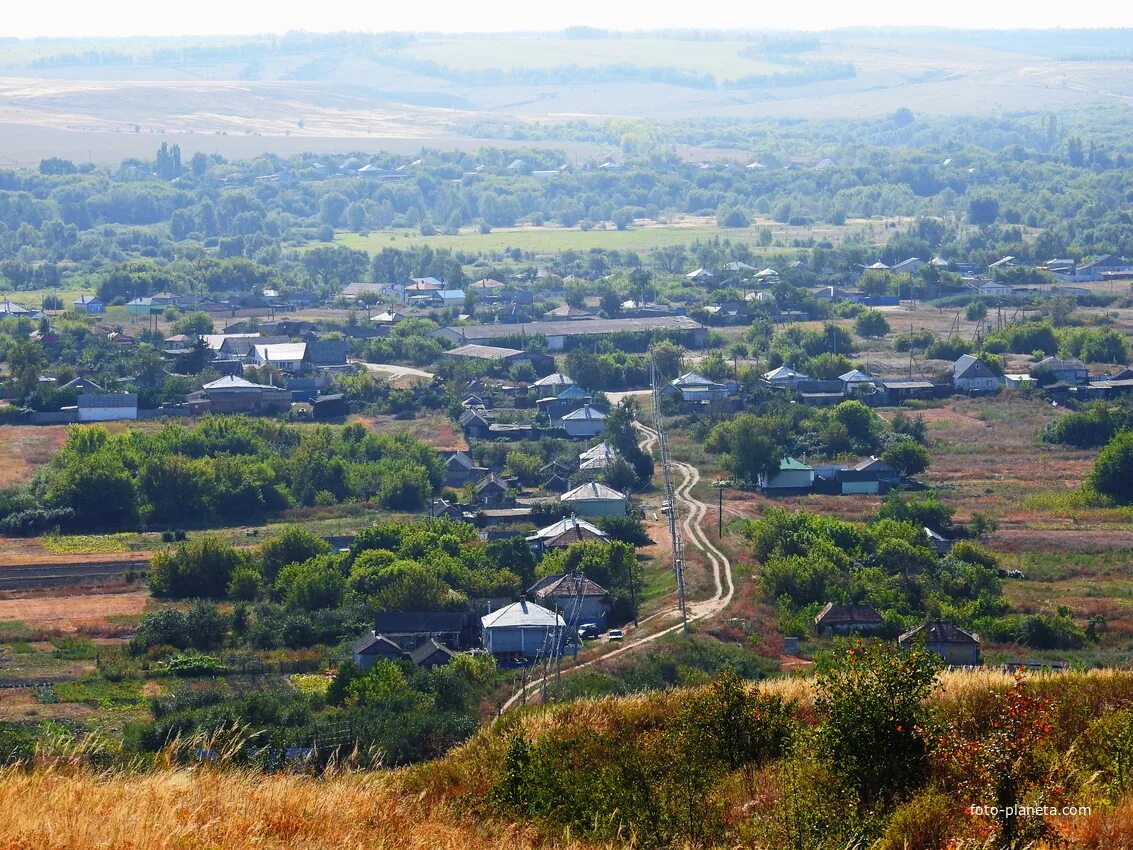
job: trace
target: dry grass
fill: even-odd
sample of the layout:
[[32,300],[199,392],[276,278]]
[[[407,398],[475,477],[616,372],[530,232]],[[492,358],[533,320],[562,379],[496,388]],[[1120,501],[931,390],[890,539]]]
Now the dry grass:
[[[143,775],[99,775],[50,769],[28,773],[11,771],[0,774],[0,847],[10,850],[88,850],[95,847],[110,850],[149,850],[203,848],[304,850],[366,848],[370,850],[467,850],[535,847],[539,838],[533,830],[482,831],[428,806],[419,798],[396,792],[389,773],[343,774],[317,780],[301,776],[205,770],[166,770]],[[581,847],[571,841],[558,847]]]
[[0,621],[16,620],[30,624],[53,626],[63,630],[77,629],[80,625],[105,622],[109,616],[138,615],[143,614],[151,598],[147,590],[129,590],[121,593],[75,594],[22,595],[18,598],[0,599]]
[[67,427],[62,425],[52,426],[10,425],[5,427],[5,438],[0,444],[0,489],[24,483],[30,479],[39,466],[50,460],[66,441]]

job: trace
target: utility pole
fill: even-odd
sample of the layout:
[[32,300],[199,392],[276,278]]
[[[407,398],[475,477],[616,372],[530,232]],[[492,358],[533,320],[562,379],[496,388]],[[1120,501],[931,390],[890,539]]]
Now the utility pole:
[[722,482],[717,481],[716,486],[718,494],[718,539],[722,537],[722,499],[723,489]]

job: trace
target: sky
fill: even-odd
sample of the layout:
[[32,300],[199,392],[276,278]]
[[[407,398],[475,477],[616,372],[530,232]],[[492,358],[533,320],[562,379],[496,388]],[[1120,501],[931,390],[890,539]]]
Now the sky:
[[150,0],[49,0],[40,3],[8,2],[0,26],[0,36],[23,38],[38,37],[249,34],[305,30],[314,32],[349,31],[403,31],[492,32],[526,30],[555,30],[575,25],[627,30],[678,28],[819,30],[848,26],[943,26],[957,28],[1133,27],[1133,4],[1116,0],[1080,0],[1074,4],[1012,0],[952,0],[946,3],[926,3],[913,0],[813,0],[806,4],[716,0],[697,3],[677,3],[666,0],[573,0],[564,3],[542,0],[429,0],[423,3],[392,0],[369,4],[313,3],[308,0],[275,0],[271,4],[250,0],[195,0],[191,4]]

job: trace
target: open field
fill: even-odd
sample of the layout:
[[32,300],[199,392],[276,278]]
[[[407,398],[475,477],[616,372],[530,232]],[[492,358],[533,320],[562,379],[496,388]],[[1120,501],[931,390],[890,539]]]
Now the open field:
[[4,440],[0,440],[0,488],[26,483],[32,476],[38,467],[49,460],[66,441],[67,427],[60,425],[51,426],[11,425],[3,427]]
[[[455,235],[439,234],[427,237],[413,230],[382,230],[363,235],[339,230],[335,240],[348,247],[376,253],[385,248],[403,248],[425,244],[433,247],[473,253],[502,252],[509,248],[547,254],[569,250],[585,251],[595,248],[606,250],[644,251],[718,238],[753,244],[763,229],[770,229],[774,239],[785,245],[797,239],[827,240],[836,244],[856,235],[880,241],[892,234],[891,228],[907,225],[907,221],[897,218],[870,220],[849,220],[845,226],[823,225],[789,226],[767,219],[758,220],[747,228],[720,228],[713,217],[686,215],[667,221],[640,220],[625,230],[618,230],[611,224],[586,231],[576,227],[522,225],[517,227],[493,229],[490,233],[482,234],[474,227],[464,227]],[[768,254],[797,253],[790,248],[777,248],[763,251]]]
[[88,594],[76,594],[68,591],[63,595],[26,595],[10,598],[0,598],[0,621],[17,621],[38,626],[47,625],[67,630],[84,623],[111,622],[106,618],[141,615],[151,600],[148,590],[129,590],[124,592]]

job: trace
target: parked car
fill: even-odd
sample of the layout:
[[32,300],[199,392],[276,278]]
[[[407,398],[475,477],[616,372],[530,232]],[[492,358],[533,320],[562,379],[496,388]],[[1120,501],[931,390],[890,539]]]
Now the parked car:
[[671,511],[671,505],[669,500],[664,500],[661,505],[661,513],[666,515]]
[[595,623],[584,623],[579,626],[578,633],[580,639],[592,639],[597,637],[600,633],[599,626]]
[[619,641],[623,640],[624,636],[623,630],[619,629],[610,629],[607,633],[607,637],[609,641]]

